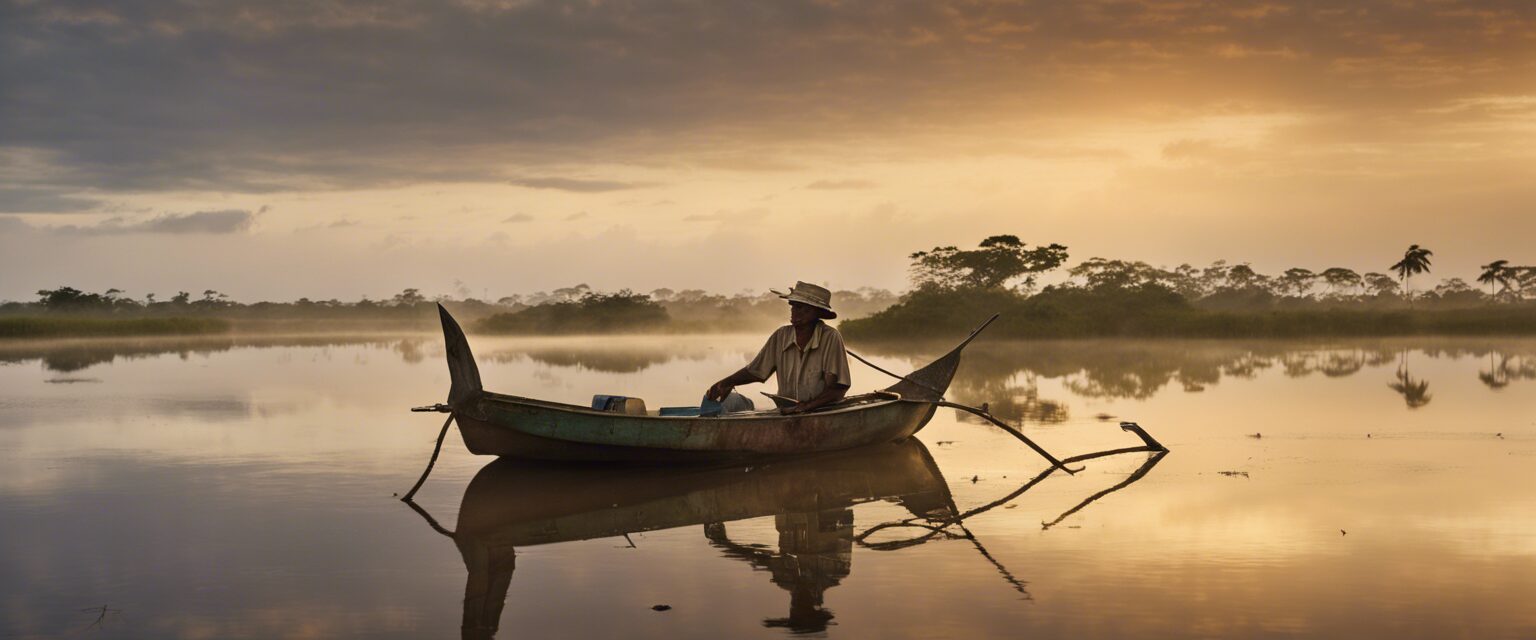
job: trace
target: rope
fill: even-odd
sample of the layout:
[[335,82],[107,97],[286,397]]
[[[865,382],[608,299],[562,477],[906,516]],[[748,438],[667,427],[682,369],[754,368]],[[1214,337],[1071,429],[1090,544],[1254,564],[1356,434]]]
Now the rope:
[[931,386],[882,368],[866,359],[858,354],[850,350],[845,350],[848,354],[864,364],[880,372],[903,381],[908,382],[923,388],[934,392],[942,397],[946,394],[944,390],[937,389]]

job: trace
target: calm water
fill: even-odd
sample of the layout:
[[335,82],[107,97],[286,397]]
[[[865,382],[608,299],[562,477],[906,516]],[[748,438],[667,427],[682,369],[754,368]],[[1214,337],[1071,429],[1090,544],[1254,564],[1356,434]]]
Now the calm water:
[[[418,501],[437,527],[392,497],[411,486],[429,454],[441,417],[405,409],[442,400],[448,384],[439,338],[349,338],[0,343],[0,637],[455,637],[466,621],[505,638],[914,637],[1466,637],[1536,637],[1536,342],[1498,339],[1308,343],[1126,342],[974,345],[950,397],[991,407],[1061,456],[1138,443],[1115,424],[1134,419],[1173,449],[1165,458],[1139,453],[1094,460],[1076,476],[1050,473],[1031,452],[994,428],[944,409],[912,444],[818,459],[727,469],[585,470],[493,461],[467,454],[454,433]],[[761,337],[473,340],[488,389],[582,404],[595,392],[641,396],[651,407],[691,404],[709,383],[745,363]],[[900,353],[862,347],[886,369],[909,370],[943,347]],[[887,385],[883,376],[855,363],[855,389]],[[946,528],[907,526],[956,512],[977,512]]]

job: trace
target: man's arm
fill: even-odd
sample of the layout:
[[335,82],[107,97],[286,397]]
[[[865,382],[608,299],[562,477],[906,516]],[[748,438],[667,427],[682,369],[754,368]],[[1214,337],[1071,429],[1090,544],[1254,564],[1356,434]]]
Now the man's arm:
[[706,392],[705,397],[712,400],[721,401],[732,392],[736,385],[760,382],[764,381],[777,369],[773,357],[777,352],[775,338],[779,332],[771,334],[761,350],[749,364],[736,372],[722,379],[710,387]]
[[737,385],[760,382],[764,380],[758,378],[746,367],[713,384],[706,392],[706,397],[712,400],[721,401],[732,392]]

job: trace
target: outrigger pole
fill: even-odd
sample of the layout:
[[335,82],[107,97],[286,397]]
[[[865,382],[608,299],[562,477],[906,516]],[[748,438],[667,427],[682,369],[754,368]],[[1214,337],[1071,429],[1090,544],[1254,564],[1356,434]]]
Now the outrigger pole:
[[851,350],[846,351],[849,355],[875,370],[900,380],[897,384],[876,393],[880,395],[887,395],[899,401],[924,403],[966,411],[984,419],[1018,439],[1056,467],[1072,475],[1084,468],[1073,469],[1067,466],[1067,462],[1075,462],[1110,455],[1140,451],[1167,451],[1167,448],[1150,436],[1144,429],[1132,422],[1121,422],[1122,430],[1132,431],[1142,438],[1144,446],[1119,449],[1070,457],[1065,460],[1059,459],[1017,429],[992,415],[985,404],[979,408],[950,401],[944,398],[944,391],[921,379],[933,369],[947,369],[947,374],[951,376],[957,367],[961,351],[989,325],[998,318],[1000,314],[995,314],[971,332],[962,343],[943,357],[919,371],[905,376],[887,370],[873,363]]

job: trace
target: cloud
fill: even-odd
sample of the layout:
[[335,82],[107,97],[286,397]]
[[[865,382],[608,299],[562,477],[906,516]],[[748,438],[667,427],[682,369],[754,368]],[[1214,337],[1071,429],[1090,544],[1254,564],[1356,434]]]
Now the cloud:
[[581,193],[597,193],[626,190],[652,186],[645,183],[631,183],[615,181],[575,179],[569,178],[549,177],[551,178],[526,178],[510,180],[509,184],[537,189],[547,189]]
[[[1519,2],[1480,0],[1444,4],[1370,0],[1347,3],[1158,1],[1022,3],[983,0],[792,2],[749,1],[570,4],[543,0],[503,2],[248,3],[83,0],[77,3],[0,3],[0,149],[31,149],[38,163],[27,182],[0,175],[5,184],[49,185],[40,192],[0,194],[0,210],[35,213],[85,210],[91,202],[78,194],[178,190],[261,192],[393,186],[426,182],[505,181],[531,188],[596,193],[647,186],[620,181],[520,176],[603,162],[767,170],[808,166],[805,156],[906,136],[989,131],[999,122],[1032,121],[1031,140],[1066,137],[1063,119],[1175,117],[1231,110],[1342,112],[1368,119],[1419,109],[1428,112],[1481,96],[1529,96],[1534,16]],[[1496,116],[1464,109],[1432,118],[1438,127],[1465,127]],[[1405,122],[1381,135],[1406,140],[1425,132],[1419,122]]]
[[[257,215],[250,210],[232,210],[205,211],[186,214],[166,214],[147,220],[134,222],[120,217],[111,218],[98,224],[85,226],[71,225],[49,228],[60,233],[82,235],[169,234],[231,234],[247,232],[251,227]],[[347,220],[329,225],[333,227],[349,224]]]
[[9,233],[21,233],[33,230],[33,227],[17,217],[0,215],[0,232]]
[[741,210],[718,210],[709,214],[690,214],[681,219],[687,222],[732,222],[736,221],[747,222],[761,222],[772,214],[767,208],[750,208]]
[[869,189],[876,186],[875,182],[867,180],[853,179],[847,180],[818,180],[806,186],[807,189],[816,190],[856,190]]
[[0,187],[0,213],[75,213],[87,211],[97,208],[100,203],[90,199],[69,195],[69,190],[50,188],[38,188],[24,187],[18,188]]
[[503,219],[502,223],[518,223],[529,222],[535,219],[533,216],[525,213],[517,213]]

